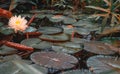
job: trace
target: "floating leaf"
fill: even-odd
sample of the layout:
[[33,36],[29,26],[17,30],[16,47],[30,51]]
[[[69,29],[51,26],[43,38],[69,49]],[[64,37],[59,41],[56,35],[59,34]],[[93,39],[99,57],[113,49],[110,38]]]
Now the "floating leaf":
[[11,48],[12,47],[8,47],[4,45],[0,47],[1,51],[0,49],[0,55],[6,55],[13,54],[17,53],[17,49]]
[[33,14],[29,14],[23,13],[25,14],[19,14],[23,17],[27,17],[32,18]]
[[62,15],[56,15],[52,16],[50,19],[49,17],[50,21],[55,22],[59,22],[63,21],[66,17]]
[[48,52],[36,52],[31,55],[31,60],[35,63],[40,65],[43,66],[50,68],[59,69],[68,69],[74,67],[76,63],[77,65],[78,61],[74,56],[73,56],[63,53]]
[[55,22],[59,22],[63,21],[64,24],[72,24],[76,22],[77,22],[76,19],[66,16],[60,15],[56,15],[52,16],[50,19],[49,17],[50,21]]
[[21,44],[32,47],[37,44],[41,42],[42,41],[38,38],[31,38],[27,39],[23,39],[25,40],[21,41]]
[[100,41],[105,42],[111,44],[115,45],[114,44],[115,42],[120,40],[120,38],[118,37],[104,37],[100,39]]
[[33,48],[38,49],[42,49],[40,50],[46,51],[47,49],[47,51],[52,48],[52,44],[48,42],[44,41],[40,41],[42,42],[37,43],[39,44],[33,45]]
[[27,64],[20,60],[14,60],[13,62],[17,67],[23,71],[23,73],[21,74],[44,74],[39,70],[38,70],[30,65]]
[[38,13],[39,15],[42,14],[52,14],[56,12],[57,11],[51,10],[31,10],[30,13]]
[[111,50],[111,48],[109,46],[102,42],[96,41],[92,41],[84,43],[84,49],[87,51],[97,54],[106,54],[104,55],[114,54],[115,52]]
[[[39,66],[40,65],[32,64],[34,65],[29,65],[31,66],[39,71],[40,71],[44,74],[47,74],[47,68]],[[14,74],[30,74],[23,71],[23,70],[20,70],[16,73]]]
[[86,35],[90,34],[91,31],[89,29],[83,28],[75,28],[75,32],[76,32],[81,35]]
[[3,24],[2,21],[1,23],[0,21],[0,28]]
[[0,64],[4,64],[2,63],[8,62],[14,60],[19,60],[17,59],[21,60],[21,57],[15,54],[11,55],[8,55],[4,57],[1,57],[0,60]]
[[4,27],[3,26],[0,30],[1,33],[5,35],[9,35],[14,33],[14,30],[10,28]]
[[88,70],[71,70],[69,71],[63,72],[60,74],[95,74],[93,73]]
[[66,17],[63,21],[64,24],[72,24],[76,22],[77,22],[76,19],[68,17]]
[[0,64],[0,74],[15,74],[19,69],[13,62],[9,61],[10,62],[6,62],[2,64]]
[[98,74],[119,74],[120,72],[120,60],[118,57],[116,60],[116,57],[109,56],[105,56],[99,55],[98,56],[94,56],[89,58],[87,61],[87,65],[90,69],[91,70],[95,73]]
[[27,32],[35,32],[37,29],[33,27],[29,27],[24,31]]
[[71,42],[65,42],[67,43],[57,44],[52,46],[52,49],[57,52],[62,52],[72,54],[76,53],[82,50],[82,48],[80,44]]
[[61,34],[57,35],[42,35],[38,37],[42,40],[53,42],[64,42],[69,40],[69,39],[68,35],[64,34]]
[[37,31],[42,33],[45,34],[58,34],[63,32],[63,29],[58,27],[40,27]]
[[65,34],[67,34],[71,35],[74,30],[74,28],[70,28],[67,26],[63,25],[62,27],[64,31]]
[[76,38],[74,37],[72,41],[74,43],[78,43],[82,44],[89,41],[89,40],[81,38]]
[[46,18],[44,17],[50,18],[54,15],[50,14],[39,14],[37,17],[41,19]]
[[79,20],[79,21],[73,24],[73,26],[75,26],[87,28],[91,28],[92,26],[92,28],[96,26],[97,25],[93,25],[93,23],[86,20]]

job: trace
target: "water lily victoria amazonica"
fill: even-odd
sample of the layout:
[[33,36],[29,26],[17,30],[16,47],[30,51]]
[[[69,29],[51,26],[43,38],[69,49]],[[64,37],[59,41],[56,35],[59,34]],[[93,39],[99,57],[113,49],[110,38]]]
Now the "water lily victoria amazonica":
[[23,33],[24,29],[25,31],[28,26],[27,25],[27,21],[23,16],[22,18],[19,14],[19,16],[14,16],[9,19],[9,23],[7,24],[11,27],[10,28],[14,29],[15,33],[19,32],[17,31],[22,31]]

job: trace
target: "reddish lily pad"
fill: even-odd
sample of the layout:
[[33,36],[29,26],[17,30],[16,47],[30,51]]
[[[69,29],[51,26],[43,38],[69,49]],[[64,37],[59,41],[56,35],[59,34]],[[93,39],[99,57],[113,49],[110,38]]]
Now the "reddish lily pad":
[[91,52],[97,54],[101,54],[108,55],[116,53],[110,49],[112,48],[109,47],[109,46],[102,42],[96,41],[92,41],[84,43],[84,49],[89,52]]
[[34,52],[31,56],[31,60],[35,63],[49,68],[60,69],[66,69],[73,68],[75,65],[76,64],[78,63],[78,60],[74,57],[70,55],[63,53],[48,52]]

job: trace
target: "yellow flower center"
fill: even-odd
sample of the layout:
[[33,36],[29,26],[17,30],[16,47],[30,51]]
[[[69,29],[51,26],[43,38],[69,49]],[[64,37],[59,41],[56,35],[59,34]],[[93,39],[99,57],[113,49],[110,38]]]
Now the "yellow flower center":
[[18,26],[20,23],[20,21],[18,20],[15,22]]

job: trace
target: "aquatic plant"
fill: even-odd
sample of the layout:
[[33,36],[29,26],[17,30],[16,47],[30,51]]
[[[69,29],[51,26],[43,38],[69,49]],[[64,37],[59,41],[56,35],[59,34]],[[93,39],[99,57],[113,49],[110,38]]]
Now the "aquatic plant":
[[27,20],[23,17],[22,18],[19,14],[18,18],[17,16],[14,16],[9,19],[9,23],[8,24],[10,28],[14,29],[15,33],[17,33],[17,31],[22,31],[26,30],[27,26],[28,28],[27,24]]
[[61,9],[73,9],[72,5],[71,5],[65,0],[59,0],[61,1],[57,1],[54,5],[54,7],[57,7]]
[[[120,24],[120,13],[119,15],[120,1],[118,0],[115,1],[111,0],[103,0],[104,2],[105,4],[106,2],[106,6],[101,7],[95,6],[87,6],[85,7],[90,8],[101,11],[97,14],[93,14],[92,16],[98,18],[96,20],[100,19],[102,16],[103,21],[102,19],[102,26],[101,31],[103,31],[103,30],[106,25],[111,26],[115,26],[119,24]],[[102,12],[103,12],[103,13],[102,14]]]

